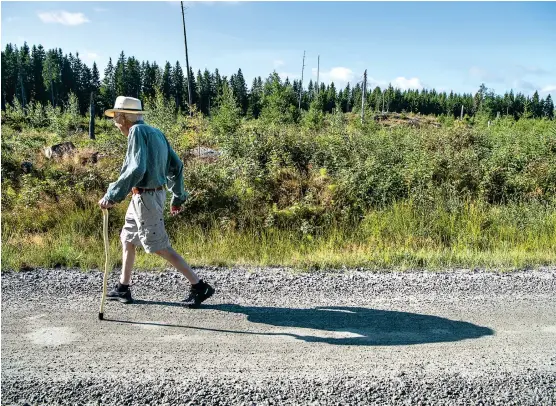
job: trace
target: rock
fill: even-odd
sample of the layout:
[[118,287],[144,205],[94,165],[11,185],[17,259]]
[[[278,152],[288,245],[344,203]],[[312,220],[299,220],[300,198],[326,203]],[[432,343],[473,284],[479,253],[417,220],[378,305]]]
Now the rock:
[[25,161],[21,163],[21,169],[23,173],[27,174],[31,172],[33,168],[33,164],[31,162]]
[[199,146],[201,147],[196,147],[189,150],[185,152],[184,157],[184,161],[187,161],[189,159],[193,159],[200,160],[204,162],[213,162],[217,160],[222,152],[211,149],[207,147]]
[[409,118],[408,120],[408,124],[415,127],[420,127],[420,123],[419,119],[415,118]]
[[99,156],[99,152],[95,151],[85,151],[79,153],[79,163],[84,166],[88,164],[94,164],[98,162]]
[[221,154],[220,152],[206,147],[200,146],[201,147],[196,147],[191,149],[187,151],[188,155],[189,155],[200,158],[212,158],[217,157]]
[[44,149],[44,154],[48,159],[59,158],[72,155],[75,151],[76,148],[72,142],[65,142],[53,145]]

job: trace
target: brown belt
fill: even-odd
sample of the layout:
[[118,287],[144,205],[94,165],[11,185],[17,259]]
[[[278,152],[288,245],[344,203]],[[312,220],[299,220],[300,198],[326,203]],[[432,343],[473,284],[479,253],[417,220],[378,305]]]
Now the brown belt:
[[159,187],[151,189],[147,188],[143,188],[133,187],[132,189],[132,193],[135,194],[141,194],[144,192],[150,192],[162,190],[164,189],[164,186],[159,186]]

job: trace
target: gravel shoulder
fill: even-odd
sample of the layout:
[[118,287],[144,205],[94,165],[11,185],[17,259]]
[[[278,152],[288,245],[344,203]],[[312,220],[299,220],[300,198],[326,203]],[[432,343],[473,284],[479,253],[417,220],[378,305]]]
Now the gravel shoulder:
[[[68,404],[169,404],[449,404],[556,405],[556,268],[507,273],[475,271],[418,272],[374,272],[356,271],[297,273],[286,269],[202,268],[195,270],[218,290],[202,309],[187,309],[179,304],[188,287],[186,279],[174,271],[134,273],[133,287],[134,305],[106,302],[104,322],[97,319],[102,287],[101,271],[41,270],[2,273],[1,372],[2,405]],[[117,270],[112,272],[110,285],[117,281]]]

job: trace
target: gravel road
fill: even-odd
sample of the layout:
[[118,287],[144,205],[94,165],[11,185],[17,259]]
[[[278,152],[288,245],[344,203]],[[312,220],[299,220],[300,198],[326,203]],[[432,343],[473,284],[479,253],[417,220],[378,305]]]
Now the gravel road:
[[[201,309],[189,309],[179,305],[189,287],[184,277],[174,271],[135,273],[132,288],[135,304],[105,303],[105,321],[97,320],[103,276],[100,271],[42,269],[18,273],[2,272],[1,367],[1,404],[126,405],[368,405],[556,405],[556,269],[552,268],[504,273],[464,270],[437,272],[370,272],[354,270],[302,273],[286,269],[250,268],[202,268],[195,270],[218,291]],[[118,270],[113,271],[110,284],[116,282]]]

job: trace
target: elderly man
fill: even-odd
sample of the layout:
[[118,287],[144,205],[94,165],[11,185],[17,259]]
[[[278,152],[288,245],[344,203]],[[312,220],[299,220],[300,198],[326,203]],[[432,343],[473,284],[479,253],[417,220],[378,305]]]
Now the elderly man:
[[131,190],[132,196],[125,218],[125,223],[120,236],[123,247],[123,258],[122,271],[119,282],[107,296],[109,300],[118,300],[123,303],[131,303],[132,299],[130,290],[131,274],[135,258],[135,247],[141,245],[147,253],[154,253],[165,259],[183,274],[191,284],[189,296],[183,301],[190,307],[194,308],[213,295],[215,289],[199,278],[181,256],[172,249],[165,229],[163,212],[166,198],[166,184],[172,195],[170,214],[174,216],[183,210],[181,206],[187,198],[183,183],[183,164],[168,142],[164,134],[159,130],[147,125],[143,121],[141,101],[135,98],[120,96],[116,99],[115,108],[105,111],[106,116],[112,117],[116,126],[128,139],[127,153],[118,179],[109,185],[107,192],[99,202],[100,208],[107,209],[124,200]]

